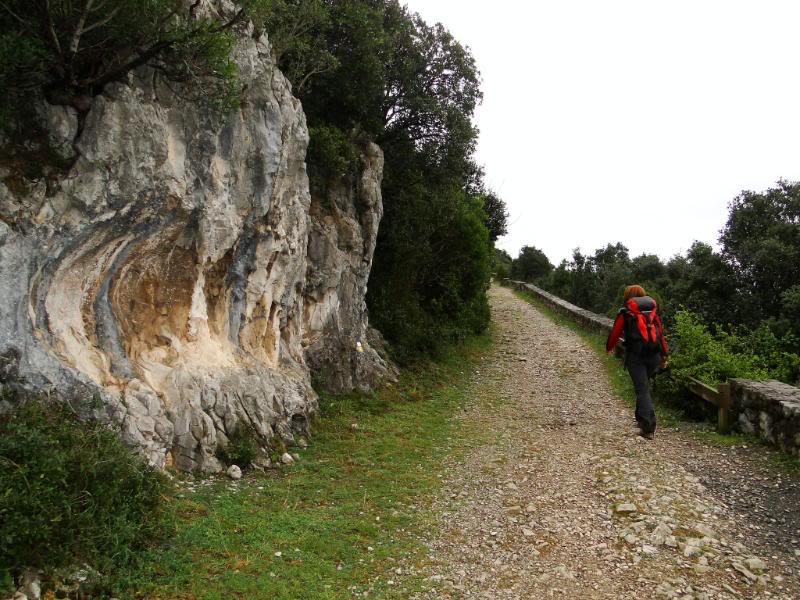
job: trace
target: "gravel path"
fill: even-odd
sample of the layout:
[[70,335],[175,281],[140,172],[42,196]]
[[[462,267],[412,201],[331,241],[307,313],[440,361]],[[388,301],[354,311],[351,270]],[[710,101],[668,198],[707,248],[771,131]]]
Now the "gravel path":
[[[773,481],[776,471],[765,468],[753,477],[748,451],[706,446],[688,434],[659,430],[653,442],[636,437],[632,411],[612,392],[601,360],[576,334],[556,324],[503,287],[490,291],[497,336],[496,349],[475,379],[481,398],[462,417],[465,427],[479,427],[488,442],[479,444],[450,467],[444,493],[435,506],[440,525],[430,533],[431,590],[417,598],[643,598],[800,598],[797,517],[797,477]],[[764,498],[784,495],[787,488],[790,498],[771,512]],[[745,481],[767,489],[766,496],[748,490],[734,493]],[[749,510],[762,509],[750,520]]]

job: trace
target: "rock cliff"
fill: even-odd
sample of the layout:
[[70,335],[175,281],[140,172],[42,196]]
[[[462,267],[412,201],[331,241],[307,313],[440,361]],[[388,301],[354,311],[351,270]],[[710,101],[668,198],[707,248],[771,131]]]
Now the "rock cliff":
[[380,334],[369,327],[365,297],[382,212],[381,181],[383,169],[383,154],[376,144],[367,144],[362,150],[357,173],[345,177],[331,185],[324,196],[311,197],[311,225],[308,249],[308,271],[304,309],[304,341],[306,358],[317,381],[327,389],[337,392],[372,388],[382,381],[396,377],[396,368],[372,347],[382,345]]
[[307,434],[308,421],[317,406],[309,365],[318,369],[319,380],[338,391],[373,386],[394,369],[370,348],[364,295],[382,209],[380,191],[383,155],[375,145],[365,148],[359,174],[333,186],[327,202],[311,199],[305,163],[308,134],[302,107],[273,61],[266,37],[254,39],[251,31],[239,38],[235,52],[243,91],[240,109],[224,118],[198,103],[188,101],[147,68],[137,71],[127,82],[108,85],[81,121],[71,108],[42,104],[39,111],[52,149],[72,164],[66,169],[43,167],[38,176],[23,176],[15,160],[0,163],[0,381],[5,388],[39,391],[67,399],[120,427],[123,437],[158,465],[173,464],[183,470],[219,471],[215,451],[240,422],[255,431],[264,444],[275,435],[288,444]]

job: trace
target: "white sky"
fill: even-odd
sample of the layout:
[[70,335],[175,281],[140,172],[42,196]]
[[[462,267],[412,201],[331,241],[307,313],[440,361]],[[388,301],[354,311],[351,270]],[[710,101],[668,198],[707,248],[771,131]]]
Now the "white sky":
[[482,75],[484,100],[475,117],[481,132],[477,158],[485,166],[488,184],[505,200],[511,213],[509,233],[497,243],[515,257],[522,245],[536,245],[556,264],[578,246],[588,254],[608,243],[623,242],[634,256],[649,251],[666,258],[687,249],[695,239],[714,244],[727,218],[727,203],[744,189],[763,191],[780,179],[800,180],[800,44],[800,3],[796,0],[531,0],[404,0],[429,23],[442,22],[459,41],[471,48]]

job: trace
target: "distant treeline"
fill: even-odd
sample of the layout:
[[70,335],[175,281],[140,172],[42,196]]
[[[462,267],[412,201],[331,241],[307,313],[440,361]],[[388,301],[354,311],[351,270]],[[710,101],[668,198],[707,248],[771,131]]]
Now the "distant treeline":
[[515,260],[500,250],[495,255],[495,271],[499,277],[505,276],[534,283],[574,304],[612,317],[620,307],[624,287],[632,283],[641,284],[658,302],[676,352],[673,365],[677,371],[717,380],[735,376],[761,378],[772,377],[796,384],[800,379],[800,215],[800,183],[781,181],[763,193],[743,192],[730,203],[728,219],[720,233],[718,252],[705,242],[695,242],[685,255],[677,255],[665,262],[651,253],[632,258],[623,244],[609,244],[588,256],[575,249],[571,260],[564,260],[555,268],[535,246],[524,246]]

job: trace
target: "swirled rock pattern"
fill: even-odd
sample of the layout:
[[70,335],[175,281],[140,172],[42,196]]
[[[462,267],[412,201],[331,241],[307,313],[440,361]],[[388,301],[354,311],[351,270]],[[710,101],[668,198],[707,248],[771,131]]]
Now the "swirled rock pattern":
[[[382,207],[380,197],[382,156],[377,146],[366,149],[360,179],[336,195],[336,212],[313,211],[305,163],[308,133],[302,108],[286,79],[275,66],[266,37],[255,38],[250,30],[240,35],[235,52],[242,86],[241,108],[224,118],[162,82],[154,72],[142,68],[126,82],[108,85],[81,122],[72,109],[42,104],[40,114],[53,151],[74,159],[68,170],[44,168],[39,176],[23,177],[12,163],[0,164],[0,382],[4,387],[41,391],[74,401],[79,409],[118,424],[126,441],[142,450],[153,464],[215,472],[222,468],[214,453],[240,423],[254,430],[263,442],[277,435],[288,443],[306,433],[308,419],[318,406],[303,348],[308,345],[330,374],[336,371],[334,347],[354,349],[368,328],[363,298]],[[370,351],[360,373],[347,355],[337,389],[373,385],[391,369]],[[309,242],[313,255],[320,265],[308,263]],[[306,287],[306,276],[311,273],[314,285]],[[331,346],[325,336],[337,331]]]

